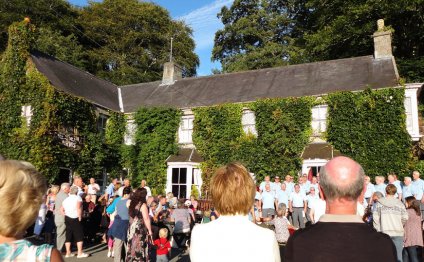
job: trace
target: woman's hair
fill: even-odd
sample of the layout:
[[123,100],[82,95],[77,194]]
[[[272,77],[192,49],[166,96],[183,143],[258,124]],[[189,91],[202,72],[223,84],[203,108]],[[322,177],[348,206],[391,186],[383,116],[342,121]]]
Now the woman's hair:
[[159,231],[159,237],[162,238],[167,238],[168,234],[168,229],[166,228],[161,228]]
[[277,216],[280,217],[284,216],[286,212],[286,208],[287,208],[285,204],[284,203],[280,203],[277,208]]
[[215,208],[223,215],[233,215],[238,214],[247,215],[254,203],[255,192],[255,185],[253,180],[246,169],[242,164],[234,162],[236,163],[231,163],[218,169],[212,178],[210,184],[212,201]]
[[131,188],[129,187],[125,187],[123,190],[123,195],[128,194],[132,193],[131,192]]
[[144,188],[139,188],[131,195],[130,200],[129,213],[130,217],[134,218],[136,213],[136,209],[135,211],[136,206],[140,203],[141,205],[146,203],[147,190]]
[[26,230],[35,220],[41,205],[43,196],[46,191],[46,182],[44,177],[36,171],[36,169],[30,163],[12,160],[0,161],[0,203],[2,203],[0,206],[0,235],[7,237],[15,237]]
[[57,194],[59,191],[59,186],[57,185],[52,185],[50,189],[50,193],[55,194]]
[[408,207],[408,209],[413,209],[419,217],[420,216],[421,216],[420,206],[420,202],[416,200],[417,199],[413,196],[410,196],[405,198],[405,202],[407,203]]

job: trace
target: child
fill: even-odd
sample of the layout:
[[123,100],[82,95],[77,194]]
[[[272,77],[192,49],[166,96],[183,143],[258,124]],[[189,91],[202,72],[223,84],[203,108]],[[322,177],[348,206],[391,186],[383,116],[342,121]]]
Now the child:
[[159,232],[159,236],[160,238],[154,241],[154,243],[157,247],[157,262],[168,262],[168,254],[171,248],[171,247],[170,243],[167,238],[168,234],[168,230],[165,228],[161,228]]

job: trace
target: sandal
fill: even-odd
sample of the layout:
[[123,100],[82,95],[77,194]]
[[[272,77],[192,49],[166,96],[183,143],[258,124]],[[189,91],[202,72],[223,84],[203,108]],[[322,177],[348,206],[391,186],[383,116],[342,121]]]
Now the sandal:
[[70,253],[72,254],[66,254],[65,257],[66,258],[74,257],[76,255],[74,254]]
[[79,258],[84,258],[89,257],[89,254],[83,253],[81,253],[81,254],[76,257]]

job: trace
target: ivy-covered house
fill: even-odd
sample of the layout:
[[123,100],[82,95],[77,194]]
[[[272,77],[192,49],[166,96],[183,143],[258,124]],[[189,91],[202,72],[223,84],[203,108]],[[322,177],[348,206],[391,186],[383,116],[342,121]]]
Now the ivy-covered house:
[[[417,99],[417,93],[423,83],[409,84],[401,83],[391,49],[391,33],[382,24],[374,35],[375,51],[374,55],[203,77],[182,79],[181,69],[173,62],[165,63],[162,81],[123,86],[117,86],[49,56],[36,52],[30,52],[27,45],[18,67],[15,60],[7,58],[20,53],[20,49],[12,48],[22,43],[9,41],[9,47],[3,59],[4,66],[10,63],[25,80],[23,84],[3,80],[2,90],[16,90],[21,87],[22,101],[11,95],[0,104],[2,118],[9,114],[18,119],[30,117],[25,126],[19,121],[4,121],[0,117],[0,126],[8,128],[0,134],[0,146],[9,138],[23,136],[16,142],[6,144],[4,155],[12,157],[23,156],[48,172],[57,172],[59,167],[68,168],[80,172],[94,172],[111,173],[124,168],[135,183],[144,178],[156,192],[171,192],[180,197],[189,197],[193,190],[202,191],[204,198],[208,193],[208,182],[215,168],[230,161],[242,161],[259,180],[266,175],[280,175],[315,172],[331,158],[340,154],[351,156],[362,164],[370,176],[389,172],[406,173],[413,167],[412,143],[420,139]],[[29,149],[21,146],[27,143],[24,138],[30,138]],[[29,25],[21,24],[22,33],[29,29]],[[28,90],[37,95],[43,89],[42,95],[26,96]],[[79,138],[76,149],[71,142]],[[8,109],[13,104],[13,115]],[[35,159],[31,152],[37,152]],[[35,82],[32,72],[37,76]]]

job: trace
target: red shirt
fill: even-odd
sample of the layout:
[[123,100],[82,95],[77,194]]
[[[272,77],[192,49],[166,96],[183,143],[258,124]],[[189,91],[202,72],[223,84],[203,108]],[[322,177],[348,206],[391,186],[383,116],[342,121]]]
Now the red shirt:
[[170,247],[171,249],[170,242],[165,238],[162,238],[155,240],[154,243],[158,248],[157,249],[157,255],[167,255],[169,251]]

